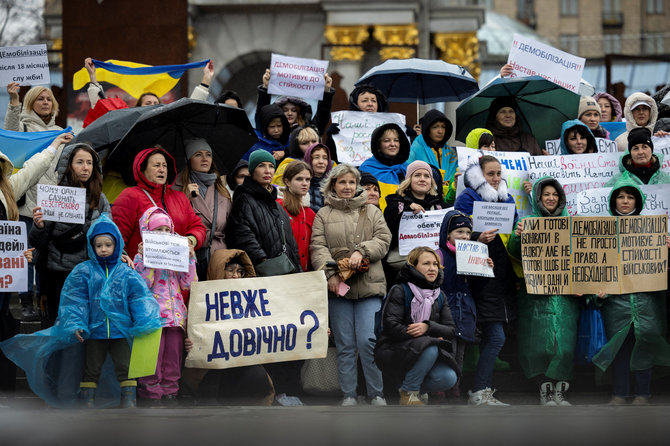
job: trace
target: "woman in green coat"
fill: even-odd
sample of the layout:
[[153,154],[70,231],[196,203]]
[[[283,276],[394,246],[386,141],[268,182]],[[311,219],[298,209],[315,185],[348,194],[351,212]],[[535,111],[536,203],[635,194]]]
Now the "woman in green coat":
[[[519,359],[524,372],[529,379],[535,378],[540,386],[540,403],[546,406],[569,406],[570,404],[565,398],[565,393],[568,389],[573,370],[573,360],[577,337],[578,322],[580,309],[580,300],[578,296],[548,295],[527,294],[524,281],[518,294],[518,339]],[[532,217],[556,217],[567,216],[566,198],[562,185],[552,177],[544,177],[537,180],[532,187],[531,200],[533,211]],[[511,255],[521,261],[521,236],[524,224],[520,221],[510,239],[508,249]]]
[[[670,346],[664,338],[666,318],[666,297],[665,290],[654,292],[644,292],[607,296],[602,302],[602,315],[608,343],[593,358],[593,363],[604,372],[611,367],[613,374],[613,396],[609,404],[616,405],[625,404],[628,397],[634,396],[632,405],[646,405],[650,397],[650,387],[653,365],[670,366]],[[645,198],[634,180],[626,172],[614,186],[609,197],[610,213],[615,216],[639,215],[644,205]],[[632,373],[634,383],[632,395],[630,389],[630,377]],[[670,237],[666,237],[666,243],[670,249]]]

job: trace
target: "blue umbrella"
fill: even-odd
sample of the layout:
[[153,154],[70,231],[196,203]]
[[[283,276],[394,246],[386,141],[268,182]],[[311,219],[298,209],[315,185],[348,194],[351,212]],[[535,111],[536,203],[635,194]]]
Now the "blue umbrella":
[[456,111],[457,128],[456,139],[464,141],[470,131],[476,128],[486,128],[490,105],[497,97],[514,97],[518,105],[517,116],[517,121],[525,131],[532,134],[543,149],[545,140],[559,139],[562,122],[576,118],[578,112],[580,96],[539,76],[517,78],[498,78],[491,82],[476,94],[460,104]]
[[400,102],[413,103],[424,104],[459,101],[471,96],[479,90],[477,82],[465,68],[439,60],[413,59],[391,59],[370,70],[359,79],[355,86],[366,84],[374,86],[384,94],[390,102]]

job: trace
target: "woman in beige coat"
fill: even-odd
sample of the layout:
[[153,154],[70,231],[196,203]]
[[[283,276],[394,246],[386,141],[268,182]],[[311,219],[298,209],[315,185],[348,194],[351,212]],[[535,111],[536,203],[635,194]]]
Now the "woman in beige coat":
[[[375,313],[380,310],[382,299],[386,291],[386,283],[381,261],[388,251],[391,234],[378,207],[366,203],[367,194],[360,185],[360,172],[350,165],[342,164],[333,168],[321,187],[326,204],[319,211],[314,219],[310,248],[311,263],[315,270],[324,269],[328,278],[330,323],[336,346],[339,381],[344,398],[342,406],[353,406],[357,404],[357,375],[356,352],[360,357],[366,381],[368,395],[372,405],[387,405],[383,396],[383,383],[381,373],[375,364],[373,352],[375,343]],[[352,271],[353,275],[344,280],[345,273]],[[339,260],[340,270],[334,266]]]

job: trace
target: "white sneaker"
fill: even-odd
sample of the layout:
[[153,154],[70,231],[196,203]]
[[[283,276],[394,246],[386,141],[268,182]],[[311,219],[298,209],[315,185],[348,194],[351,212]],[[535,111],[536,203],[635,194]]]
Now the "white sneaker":
[[486,390],[488,389],[483,389],[475,392],[469,391],[468,392],[469,397],[468,402],[468,404],[471,405],[476,405],[476,406],[485,404],[486,396]]
[[540,404],[544,406],[557,406],[557,402],[554,399],[554,387],[552,382],[546,382],[540,385]]
[[495,389],[487,388],[483,390],[486,392],[486,400],[483,404],[491,406],[507,407],[509,404],[504,403],[496,399],[493,395],[496,391]]
[[344,397],[341,404],[342,407],[346,407],[357,406],[358,404],[358,402],[356,398],[352,397]]
[[276,395],[275,399],[278,404],[282,406],[288,407],[303,406],[302,401],[297,397],[292,396],[288,396],[284,393]]
[[373,406],[385,406],[387,405],[386,401],[383,397],[379,396],[376,396],[371,400],[370,404]]
[[572,406],[564,397],[565,392],[569,389],[569,383],[564,381],[560,381],[556,383],[554,394],[554,400],[556,405],[561,406]]
[[427,393],[420,393],[419,396],[420,401],[424,403],[424,405],[428,405],[429,401],[429,394]]

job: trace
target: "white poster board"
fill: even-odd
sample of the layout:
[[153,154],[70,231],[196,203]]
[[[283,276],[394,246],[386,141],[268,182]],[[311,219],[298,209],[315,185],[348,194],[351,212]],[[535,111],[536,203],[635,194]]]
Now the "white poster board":
[[510,77],[540,76],[558,85],[574,92],[578,93],[580,83],[584,69],[585,59],[557,49],[515,32],[507,63],[512,65],[513,72]]
[[473,203],[473,213],[472,217],[473,223],[473,232],[484,232],[495,228],[499,234],[510,234],[513,230],[515,211],[515,204],[511,203],[496,203],[477,201]]
[[28,273],[27,269],[28,265],[23,253],[27,248],[27,240],[26,227],[24,222],[7,221],[0,221],[0,292],[24,292],[28,290]]
[[192,284],[189,304],[188,333],[194,347],[186,358],[186,367],[196,368],[221,369],[259,364],[326,357],[328,343],[328,301],[327,282],[323,271],[269,277],[236,279],[196,282]]
[[462,275],[468,275],[486,277],[491,278],[495,278],[493,268],[488,265],[488,246],[483,243],[475,241],[456,240],[456,256],[457,274]]
[[85,224],[86,202],[86,188],[81,188],[42,184],[37,184],[37,204],[41,209],[44,221],[53,221],[66,223]]
[[334,141],[336,146],[339,162],[359,166],[367,159],[372,156],[370,144],[373,131],[378,127],[388,123],[394,123],[398,125],[404,130],[406,126],[405,116],[398,113],[375,113],[351,111],[339,111],[331,114],[331,118],[332,122],[339,125],[340,133],[332,135]]
[[143,262],[146,267],[158,269],[165,269],[180,272],[189,272],[189,246],[188,239],[179,235],[165,232],[149,231],[142,232],[143,246]]
[[446,209],[421,212],[416,214],[412,212],[404,212],[401,217],[398,234],[399,252],[400,255],[408,255],[411,250],[417,247],[426,246],[434,250],[438,250],[439,242],[440,228],[444,217],[449,210]]
[[284,56],[277,54],[272,54],[271,61],[271,75],[268,87],[268,93],[274,95],[283,95],[309,99],[322,100],[325,87],[325,80],[324,76],[327,71],[329,61],[323,60],[308,59]]
[[[605,138],[595,138],[596,141],[597,153],[618,153],[618,146],[614,140],[609,140]],[[555,140],[549,140],[545,141],[545,148],[548,153],[553,156],[561,154],[560,145],[560,138]]]
[[39,85],[51,83],[47,53],[47,48],[46,44],[38,44],[18,47],[4,47],[0,48],[0,84],[5,86],[12,82],[16,82],[22,85]]

